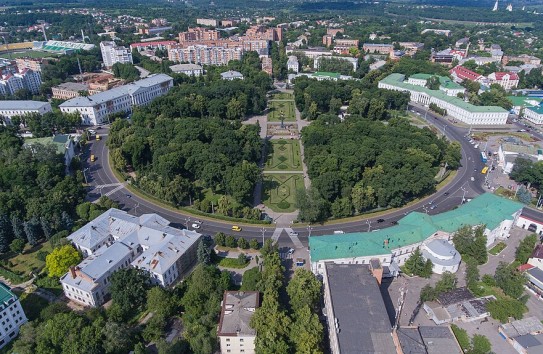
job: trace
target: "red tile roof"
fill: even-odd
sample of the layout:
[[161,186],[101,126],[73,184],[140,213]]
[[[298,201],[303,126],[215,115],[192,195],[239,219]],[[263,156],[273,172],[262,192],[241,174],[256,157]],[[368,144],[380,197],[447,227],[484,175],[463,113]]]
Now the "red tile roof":
[[466,79],[471,81],[475,81],[479,79],[481,75],[470,70],[462,66],[457,66],[449,71],[451,72],[449,73],[453,74],[459,78],[463,80]]
[[530,264],[524,264],[517,267],[517,269],[518,271],[523,272],[530,269],[534,268],[534,266]]
[[503,79],[505,75],[509,75],[509,80],[519,80],[519,78],[517,74],[512,72],[496,72],[494,73],[496,80],[500,81],[503,80]]

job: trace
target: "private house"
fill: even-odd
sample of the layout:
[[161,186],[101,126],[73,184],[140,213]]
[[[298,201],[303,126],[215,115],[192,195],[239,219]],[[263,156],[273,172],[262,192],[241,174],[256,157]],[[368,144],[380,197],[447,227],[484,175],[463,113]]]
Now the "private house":
[[221,75],[221,79],[230,81],[238,79],[241,80],[245,79],[244,78],[244,76],[239,72],[230,70],[219,74]]
[[169,226],[169,221],[156,214],[145,214],[137,217],[120,210],[112,208],[67,237],[85,258],[78,266],[72,268],[60,279],[66,296],[71,300],[86,306],[96,307],[104,303],[108,297],[111,276],[116,270],[132,267],[145,270],[150,276],[152,283],[166,287],[173,285],[177,280],[188,272],[196,261],[196,250],[201,234],[194,231],[180,230]]

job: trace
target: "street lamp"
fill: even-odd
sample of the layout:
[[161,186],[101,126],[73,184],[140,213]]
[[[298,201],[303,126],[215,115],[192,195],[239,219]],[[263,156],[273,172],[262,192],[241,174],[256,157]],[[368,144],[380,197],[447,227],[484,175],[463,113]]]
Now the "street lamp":
[[135,205],[134,210],[136,217],[137,215],[137,207],[139,207],[139,202]]
[[371,232],[371,220],[367,219],[369,220],[366,220],[366,222],[368,225],[368,232]]
[[185,219],[186,223],[186,228],[189,229],[190,219],[190,217],[186,217]]
[[466,189],[462,187],[461,189],[463,190],[462,202],[461,203],[463,204],[465,200],[465,195],[467,191]]
[[84,170],[83,168],[84,180],[85,178],[85,183],[88,184],[88,182],[87,177],[85,172],[89,170],[89,168],[85,168]]
[[307,229],[309,233],[309,237],[311,237],[311,232],[313,228],[312,228],[310,224],[307,228]]
[[265,233],[266,229],[263,227],[261,228],[262,236],[262,245],[264,245],[265,239]]

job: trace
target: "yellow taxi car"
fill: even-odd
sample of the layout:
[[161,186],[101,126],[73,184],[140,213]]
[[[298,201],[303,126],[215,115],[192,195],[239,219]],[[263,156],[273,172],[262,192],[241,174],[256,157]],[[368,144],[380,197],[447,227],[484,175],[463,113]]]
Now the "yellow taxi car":
[[232,228],[232,232],[233,231],[239,232],[242,231],[242,228],[238,226],[234,225],[235,226],[232,226],[231,230]]
[[91,154],[90,159],[91,162],[94,162],[95,160],[96,159],[94,154]]

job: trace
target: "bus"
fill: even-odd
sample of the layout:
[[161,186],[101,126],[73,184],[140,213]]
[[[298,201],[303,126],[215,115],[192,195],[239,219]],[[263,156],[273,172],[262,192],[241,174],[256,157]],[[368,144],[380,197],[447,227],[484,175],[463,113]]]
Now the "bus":
[[481,152],[481,159],[483,163],[487,163],[487,156],[485,152]]
[[486,174],[488,171],[489,167],[485,166],[482,170],[481,172],[482,174]]

